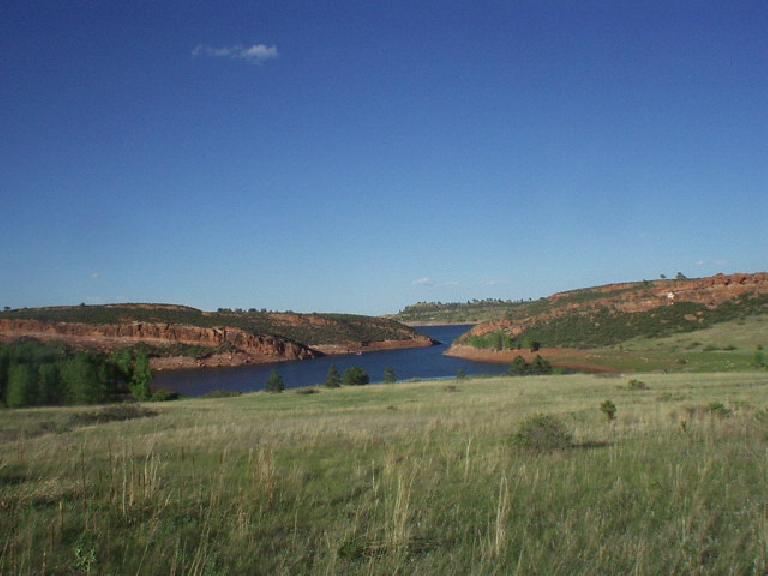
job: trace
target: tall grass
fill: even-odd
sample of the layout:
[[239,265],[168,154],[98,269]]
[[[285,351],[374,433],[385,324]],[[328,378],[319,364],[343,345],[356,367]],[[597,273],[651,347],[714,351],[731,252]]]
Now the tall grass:
[[[451,394],[438,382],[338,389],[307,396],[254,394],[235,398],[191,400],[156,407],[156,417],[60,428],[59,422],[72,422],[78,408],[1,411],[0,430],[6,440],[0,447],[0,574],[167,574],[763,574],[767,566],[768,428],[760,410],[768,405],[768,375],[764,374],[642,375],[650,390],[628,391],[625,379],[572,376],[466,380]],[[522,419],[536,413],[556,414],[575,437],[572,449],[538,453],[517,449],[510,440]],[[598,407],[609,396],[618,407],[617,420],[608,424]],[[718,401],[732,413],[722,417],[703,408]]]

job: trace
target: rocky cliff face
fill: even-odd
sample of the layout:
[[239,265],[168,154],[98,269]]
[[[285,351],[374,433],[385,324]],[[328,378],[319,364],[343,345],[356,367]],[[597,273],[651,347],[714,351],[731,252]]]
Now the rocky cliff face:
[[272,336],[255,335],[237,328],[228,327],[212,328],[195,326],[141,322],[96,325],[81,323],[0,319],[0,340],[7,341],[28,337],[43,340],[62,340],[74,346],[109,350],[141,343],[162,347],[177,344],[196,346],[216,350],[227,349],[224,353],[213,354],[207,358],[197,360],[193,358],[177,357],[175,361],[165,358],[153,358],[153,366],[157,368],[173,368],[197,366],[227,366],[313,358],[316,354],[308,347]]
[[534,324],[573,314],[587,313],[600,309],[609,309],[624,313],[641,313],[680,302],[695,302],[714,309],[725,302],[747,295],[758,296],[768,294],[768,273],[717,275],[712,277],[697,279],[663,280],[635,283],[611,284],[593,288],[556,293],[547,299],[550,304],[544,312],[511,320],[503,320],[483,323],[472,329],[469,334],[480,336],[501,330],[515,337]]

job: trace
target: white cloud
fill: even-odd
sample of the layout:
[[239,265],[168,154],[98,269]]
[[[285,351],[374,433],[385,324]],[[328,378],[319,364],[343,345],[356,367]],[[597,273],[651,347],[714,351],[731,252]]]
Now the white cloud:
[[101,273],[99,272],[92,272],[90,275],[91,278],[94,279],[98,279],[101,275]]
[[192,56],[200,56],[219,57],[249,61],[257,63],[261,63],[278,57],[278,50],[276,45],[267,46],[266,44],[254,44],[249,46],[239,45],[220,47],[214,47],[202,44],[195,47],[192,52]]
[[433,286],[435,285],[435,281],[431,278],[427,277],[422,277],[417,279],[412,282],[413,285],[428,286]]

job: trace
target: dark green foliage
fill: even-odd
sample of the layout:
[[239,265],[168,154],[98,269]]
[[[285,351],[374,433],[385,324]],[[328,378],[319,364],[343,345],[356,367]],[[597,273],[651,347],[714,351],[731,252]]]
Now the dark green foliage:
[[37,369],[37,386],[38,395],[36,403],[43,404],[53,405],[62,403],[64,399],[63,395],[63,391],[59,385],[60,378],[59,375],[59,368],[56,363],[48,362],[39,365]]
[[508,370],[508,375],[532,375],[551,374],[553,373],[553,369],[550,363],[539,355],[537,355],[532,363],[526,362],[522,356],[516,356],[513,360]]
[[540,452],[566,449],[574,444],[572,436],[560,419],[552,415],[537,414],[526,419],[519,425],[517,432],[512,439],[513,444],[524,449]]
[[389,384],[393,384],[397,382],[397,377],[395,372],[393,368],[386,368],[384,371],[384,383]]
[[32,367],[27,364],[17,364],[10,367],[8,376],[7,405],[11,408],[16,408],[31,405],[36,402],[38,392],[36,375]]
[[606,400],[601,403],[600,408],[601,412],[605,415],[608,421],[614,420],[616,415],[616,407],[614,403],[610,400]]
[[466,371],[463,369],[459,369],[457,372],[456,380],[464,380],[467,378]]
[[341,376],[335,364],[331,364],[328,371],[326,379],[324,385],[329,388],[337,388],[341,386]]
[[638,379],[630,379],[627,384],[627,389],[631,391],[637,391],[648,390],[649,386],[644,382]]
[[104,402],[107,397],[106,383],[100,380],[97,365],[85,354],[79,353],[72,359],[65,361],[61,367],[61,380],[67,397],[72,404],[88,404]]
[[118,398],[127,391],[124,367],[115,361],[114,355],[109,357],[99,353],[88,354],[74,351],[61,344],[45,344],[32,340],[20,340],[10,344],[0,346],[0,383],[0,404],[7,402],[14,407],[41,405],[96,403]]
[[285,388],[283,378],[277,371],[273,369],[266,383],[265,390],[271,393],[278,393],[283,392]]
[[137,354],[134,364],[130,385],[130,389],[132,394],[137,400],[142,401],[148,400],[152,396],[150,387],[152,376],[148,357],[142,352]]
[[367,385],[369,382],[369,375],[362,368],[356,367],[352,367],[344,371],[343,382],[344,386],[352,386]]

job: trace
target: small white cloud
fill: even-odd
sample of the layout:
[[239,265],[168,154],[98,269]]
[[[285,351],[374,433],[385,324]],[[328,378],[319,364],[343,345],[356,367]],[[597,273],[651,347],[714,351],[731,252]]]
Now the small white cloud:
[[249,46],[239,45],[220,47],[214,47],[202,44],[195,47],[192,52],[192,56],[200,56],[219,57],[249,61],[257,63],[261,63],[278,57],[278,50],[276,45],[254,44]]
[[413,285],[426,286],[433,286],[435,285],[435,281],[431,278],[427,277],[422,277],[417,279],[412,282]]
[[90,275],[91,278],[94,279],[98,279],[101,275],[101,273],[99,272],[92,272]]
[[460,282],[456,281],[448,281],[444,283],[443,282],[442,286],[450,287],[459,286],[460,284]]
[[699,260],[696,262],[696,266],[700,268],[704,266],[705,266],[706,262],[703,260]]

